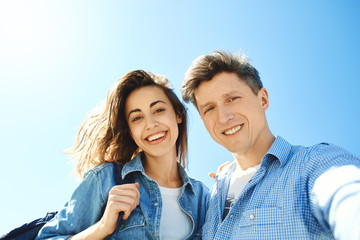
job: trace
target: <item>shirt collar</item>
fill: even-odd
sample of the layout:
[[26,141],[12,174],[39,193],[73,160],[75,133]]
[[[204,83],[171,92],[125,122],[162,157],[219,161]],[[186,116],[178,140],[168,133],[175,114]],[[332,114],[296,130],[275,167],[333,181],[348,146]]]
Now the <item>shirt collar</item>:
[[145,171],[142,164],[141,157],[141,153],[139,153],[130,161],[126,163],[122,170],[122,176],[123,180],[125,178],[127,174],[134,172],[139,171],[144,175],[145,175]]
[[265,156],[270,155],[274,156],[275,158],[279,160],[282,166],[285,165],[289,158],[288,157],[290,153],[292,145],[283,138],[281,136],[277,136],[274,142],[268,151]]
[[[145,177],[145,171],[143,167],[141,158],[142,154],[141,152],[135,156],[132,160],[125,164],[125,165],[122,170],[122,176],[123,180],[125,178],[127,174],[138,171],[142,173]],[[177,163],[180,176],[183,182],[183,186],[187,187],[188,185],[192,192],[194,192],[193,186],[185,170],[181,165],[180,163]]]

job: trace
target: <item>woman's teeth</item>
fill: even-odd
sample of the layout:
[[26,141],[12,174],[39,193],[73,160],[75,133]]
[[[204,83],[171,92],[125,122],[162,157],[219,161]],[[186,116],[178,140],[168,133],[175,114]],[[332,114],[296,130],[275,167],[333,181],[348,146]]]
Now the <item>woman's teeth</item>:
[[165,136],[165,132],[157,134],[151,136],[147,138],[148,141],[152,141],[156,140]]

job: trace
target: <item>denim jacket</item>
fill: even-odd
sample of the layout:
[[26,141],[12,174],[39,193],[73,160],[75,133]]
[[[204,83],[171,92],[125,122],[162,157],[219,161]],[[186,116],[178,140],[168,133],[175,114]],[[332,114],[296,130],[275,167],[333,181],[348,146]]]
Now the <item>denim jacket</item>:
[[[106,206],[109,191],[115,184],[113,174],[113,164],[105,163],[94,168],[85,174],[85,179],[77,188],[74,192],[71,198],[59,212],[56,217],[45,225],[40,231],[36,239],[65,239],[82,231],[99,221],[102,216]],[[146,175],[141,160],[140,153],[123,167],[121,175],[123,179],[131,179],[131,182],[139,182],[140,202],[139,206],[133,210],[131,214],[127,220],[123,221],[120,215],[116,229],[113,234],[105,239],[160,239],[160,223],[162,204],[161,194],[157,182]],[[209,190],[204,184],[197,180],[188,177],[184,169],[178,164],[178,170],[183,181],[183,185],[181,191],[178,201],[182,210],[191,218],[193,227],[188,239],[201,239],[201,232],[205,219],[207,200]]]

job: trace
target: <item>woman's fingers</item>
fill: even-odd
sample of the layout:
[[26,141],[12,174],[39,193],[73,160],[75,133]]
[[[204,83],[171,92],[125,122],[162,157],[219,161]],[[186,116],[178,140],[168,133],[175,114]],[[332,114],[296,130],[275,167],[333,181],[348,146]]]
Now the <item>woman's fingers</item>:
[[218,174],[222,171],[224,167],[228,166],[228,165],[232,162],[228,161],[219,166],[217,170],[217,174]]
[[139,205],[140,197],[139,187],[139,183],[134,183],[136,184],[130,184],[118,185],[114,187],[110,190],[109,195],[108,204],[110,205],[109,208],[113,211],[117,213],[124,212],[123,217],[124,220],[126,220],[134,209]]
[[207,174],[209,175],[208,176],[215,180],[216,182],[216,173],[212,172],[211,172]]
[[105,210],[103,215],[99,223],[100,227],[100,231],[104,232],[107,235],[111,234],[115,231],[118,219],[120,212],[123,212],[123,219],[126,220],[134,209],[139,205],[140,197],[139,187],[139,183],[135,183],[131,184],[126,184],[114,186],[108,193],[108,198]]
[[211,172],[207,175],[212,178],[216,181],[216,175],[218,175],[224,168],[224,167],[228,166],[231,162],[228,161],[224,163],[217,168],[217,172],[216,173],[212,172]]

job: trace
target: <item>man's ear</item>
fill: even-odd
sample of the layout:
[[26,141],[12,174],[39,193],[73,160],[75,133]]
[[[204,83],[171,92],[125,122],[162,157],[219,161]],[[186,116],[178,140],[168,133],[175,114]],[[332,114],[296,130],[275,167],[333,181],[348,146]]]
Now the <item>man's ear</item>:
[[261,88],[258,93],[258,96],[261,103],[261,105],[265,112],[268,109],[269,105],[269,96],[267,90],[265,88]]

